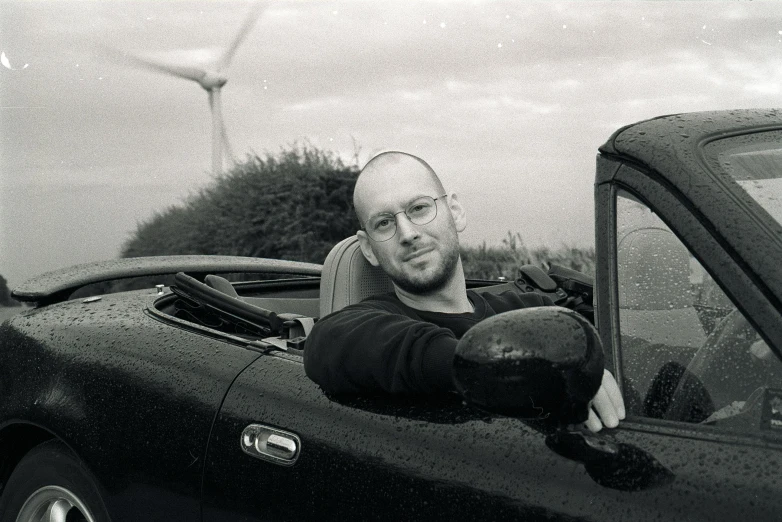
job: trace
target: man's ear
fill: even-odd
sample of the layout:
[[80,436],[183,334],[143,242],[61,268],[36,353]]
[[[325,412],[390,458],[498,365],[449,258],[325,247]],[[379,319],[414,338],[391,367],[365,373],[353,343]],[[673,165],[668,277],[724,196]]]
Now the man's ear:
[[376,267],[380,265],[371,247],[370,240],[367,235],[365,231],[360,230],[356,233],[359,243],[360,247],[364,256],[371,265]]
[[448,206],[455,224],[457,232],[461,232],[465,230],[467,224],[466,217],[466,211],[459,201],[456,194],[452,193],[448,199]]

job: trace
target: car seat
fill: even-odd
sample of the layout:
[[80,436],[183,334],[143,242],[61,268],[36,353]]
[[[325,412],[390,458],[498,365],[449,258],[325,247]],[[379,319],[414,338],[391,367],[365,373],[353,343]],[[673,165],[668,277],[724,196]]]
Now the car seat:
[[623,332],[651,340],[665,339],[669,345],[698,347],[706,339],[693,305],[694,299],[690,279],[690,257],[687,250],[669,229],[649,225],[627,232],[618,238],[617,261],[619,269],[618,281],[620,317]]
[[393,286],[390,279],[380,268],[372,266],[366,259],[361,251],[357,237],[353,235],[343,240],[332,249],[324,262],[320,286],[320,318],[351,304],[359,302],[369,296],[393,291]]
[[674,363],[686,366],[695,352],[705,341],[705,335],[693,304],[694,296],[690,279],[691,263],[688,250],[657,216],[646,209],[635,216],[626,214],[617,238],[618,290],[619,317],[621,328],[623,374],[632,380],[637,391],[644,397],[654,377],[665,364]]

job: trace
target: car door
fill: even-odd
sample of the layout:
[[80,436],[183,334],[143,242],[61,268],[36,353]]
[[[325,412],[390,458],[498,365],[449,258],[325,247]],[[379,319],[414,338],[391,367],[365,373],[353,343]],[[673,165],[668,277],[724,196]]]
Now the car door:
[[[729,482],[715,490],[706,453],[717,450],[730,469],[744,471],[746,453],[739,448],[723,451],[721,441],[706,443],[688,438],[683,429],[651,432],[631,424],[593,436],[578,431],[554,430],[537,420],[523,420],[482,414],[463,405],[458,398],[404,400],[376,398],[335,399],[327,397],[304,375],[302,362],[293,356],[268,355],[259,359],[239,377],[226,398],[212,430],[203,480],[203,521],[310,520],[602,520],[609,516],[635,520],[715,520],[720,514],[738,514],[754,501],[769,504],[769,497],[745,498],[743,504],[723,495],[735,485]],[[773,462],[756,463],[773,476]],[[711,495],[724,497],[715,504]]]
[[[532,422],[488,415],[466,407],[458,396],[407,399],[391,398],[329,398],[305,376],[301,357],[271,354],[258,360],[239,377],[224,403],[213,430],[208,453],[203,491],[204,521],[321,519],[327,520],[455,520],[476,518],[546,520],[571,512],[576,520],[577,505],[570,497],[572,461],[563,458],[547,448],[542,427]],[[265,456],[252,447],[256,438],[278,436],[277,448],[290,441],[292,450],[286,462],[283,452],[264,447]]]

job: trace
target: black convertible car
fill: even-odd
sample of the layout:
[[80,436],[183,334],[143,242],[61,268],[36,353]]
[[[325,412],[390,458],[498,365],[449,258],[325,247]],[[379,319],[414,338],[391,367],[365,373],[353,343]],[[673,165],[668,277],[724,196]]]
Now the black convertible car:
[[[586,279],[526,268],[515,283],[518,289],[593,302],[596,331],[566,336],[562,321],[538,320],[538,336],[499,352],[517,354],[538,350],[536,364],[559,365],[562,349],[603,349],[604,365],[618,377],[629,413],[619,427],[591,434],[562,419],[494,407],[514,402],[514,382],[535,382],[520,359],[496,372],[490,348],[499,334],[531,318],[512,311],[511,321],[489,323],[472,347],[484,355],[462,365],[462,396],[430,398],[329,397],[305,376],[303,365],[307,334],[315,319],[369,294],[389,290],[389,282],[364,261],[353,237],[336,246],[323,265],[231,257],[176,257],[125,259],[79,266],[43,275],[14,290],[16,298],[36,305],[0,326],[0,515],[3,521],[201,520],[205,521],[339,519],[436,520],[782,520],[782,110],[744,110],[665,116],[619,129],[599,151],[595,187],[597,265],[594,292]],[[99,295],[89,292],[109,280],[160,275],[147,289]],[[229,283],[225,275],[248,273],[267,274],[258,280]],[[491,292],[499,282],[471,281],[470,286]],[[176,274],[173,283],[162,284],[165,274]],[[602,369],[584,369],[584,379]]]

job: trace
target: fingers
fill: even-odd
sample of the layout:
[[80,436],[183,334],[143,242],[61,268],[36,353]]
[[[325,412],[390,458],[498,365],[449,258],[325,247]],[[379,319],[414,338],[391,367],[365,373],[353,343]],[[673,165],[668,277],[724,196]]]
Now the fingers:
[[591,406],[589,410],[589,415],[587,421],[583,422],[586,428],[593,432],[598,432],[602,429],[603,425],[599,418],[597,416]]
[[611,373],[607,370],[604,370],[603,381],[602,379],[601,389],[604,389],[609,399],[613,405],[617,416],[619,420],[625,419],[626,414],[625,407],[621,392],[615,379]]
[[619,420],[624,419],[626,414],[624,403],[620,390],[612,374],[605,369],[600,387],[590,404],[588,419],[584,424],[591,432],[597,432],[601,430],[603,426],[610,428],[618,427]]
[[606,391],[605,386],[601,386],[592,401],[592,409],[606,427],[613,428],[617,426],[619,421],[618,415],[616,409],[607,392]]

